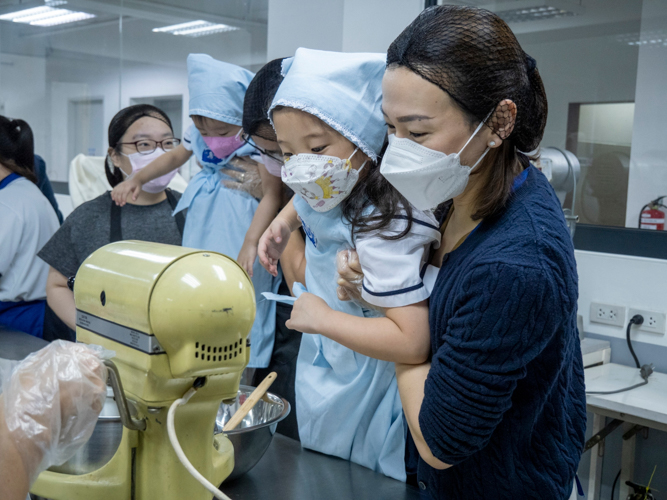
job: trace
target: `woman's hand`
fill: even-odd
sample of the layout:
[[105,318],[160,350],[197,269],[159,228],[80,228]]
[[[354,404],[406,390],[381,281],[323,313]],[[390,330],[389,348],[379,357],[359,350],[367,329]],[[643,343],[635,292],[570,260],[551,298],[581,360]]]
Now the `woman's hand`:
[[338,298],[343,301],[354,300],[359,302],[363,302],[361,296],[363,278],[363,274],[358,255],[354,249],[340,251],[337,255],[337,268],[339,276],[337,280],[338,287],[337,292]]
[[261,265],[273,276],[277,276],[277,264],[289,240],[292,231],[289,222],[280,217],[276,217],[261,237],[257,249]]
[[259,169],[259,164],[247,157],[235,157],[227,163],[233,168],[222,167],[221,172],[235,180],[224,180],[223,185],[230,189],[246,192],[256,199],[261,199],[263,196],[262,184]]
[[309,293],[303,293],[294,303],[290,319],[286,322],[286,326],[291,329],[306,333],[318,333],[323,330],[322,325],[326,324],[328,313],[332,311],[325,301],[316,295]]
[[132,201],[136,201],[139,194],[142,188],[143,184],[140,180],[137,175],[133,175],[113,188],[111,195],[112,199],[117,205],[122,207],[126,204],[129,197],[132,196]]
[[257,244],[245,240],[243,244],[239,254],[237,258],[238,263],[241,265],[248,274],[251,279],[253,276],[253,268],[257,255]]

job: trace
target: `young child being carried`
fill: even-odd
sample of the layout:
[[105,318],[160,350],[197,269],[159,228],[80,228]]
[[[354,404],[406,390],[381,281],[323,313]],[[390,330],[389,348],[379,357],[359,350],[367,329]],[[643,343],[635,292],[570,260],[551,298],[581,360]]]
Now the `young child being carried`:
[[[420,276],[427,261],[429,247],[439,244],[440,235],[435,217],[412,208],[380,174],[378,160],[387,132],[381,109],[381,82],[385,67],[385,54],[350,54],[298,49],[294,58],[285,62],[285,77],[274,98],[270,113],[285,160],[281,178],[297,194],[260,238],[259,251],[260,261],[273,274],[277,273],[277,263],[293,231],[302,226],[306,234],[305,273],[307,292],[295,302],[289,326],[310,335],[303,335],[297,363],[296,388],[297,412],[301,442],[305,447],[351,460],[400,480],[406,480],[404,460],[405,442],[402,410],[392,361],[417,364],[426,361],[430,350],[427,300],[429,293]],[[336,253],[345,248],[357,248],[364,273],[364,300],[385,311],[382,316],[355,303],[339,301],[336,294]]]
[[183,236],[183,246],[219,252],[236,258],[252,278],[258,299],[256,317],[251,334],[252,349],[249,368],[262,368],[267,366],[272,353],[275,327],[275,303],[261,299],[261,292],[276,292],[280,283],[279,277],[273,277],[262,268],[256,258],[259,238],[280,208],[282,185],[280,179],[270,174],[260,165],[264,196],[261,202],[243,191],[226,188],[225,181],[234,180],[220,171],[224,167],[229,167],[232,159],[243,159],[256,154],[255,146],[240,139],[245,92],[254,74],[238,66],[216,60],[206,54],[189,54],[188,59],[188,84],[190,95],[189,112],[194,124],[188,129],[180,146],[166,153],[159,148],[154,152],[155,159],[114,189],[112,193],[113,198],[121,207],[131,195],[135,197],[147,182],[171,173],[181,166],[194,154],[202,170],[192,178],[175,211],[188,210]]

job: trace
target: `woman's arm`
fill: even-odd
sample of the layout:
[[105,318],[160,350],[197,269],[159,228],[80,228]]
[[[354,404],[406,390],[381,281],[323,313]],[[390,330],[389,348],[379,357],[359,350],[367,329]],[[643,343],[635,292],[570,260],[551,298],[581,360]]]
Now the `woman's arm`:
[[150,181],[167,174],[181,167],[190,157],[192,153],[189,149],[188,151],[182,144],[174,149],[158,157],[144,168],[137,172],[132,176],[115,187],[112,191],[111,195],[114,201],[120,206],[125,205],[129,196],[132,195],[132,200],[136,201],[138,195],[143,185]]
[[23,461],[16,447],[5,422],[3,397],[0,394],[0,484],[2,484],[2,500],[25,500],[28,494],[29,486],[28,474],[23,463]]
[[238,256],[237,260],[250,276],[254,276],[252,271],[257,255],[257,251],[259,240],[262,235],[267,229],[277,214],[280,208],[282,192],[282,182],[280,178],[272,175],[268,172],[264,166],[260,164],[259,171],[264,195],[261,200],[255,212],[251,225],[247,232],[241,249]]
[[303,293],[294,304],[291,319],[285,324],[290,328],[306,333],[319,333],[361,354],[381,360],[411,364],[423,363],[428,358],[430,343],[427,300],[411,305],[386,309],[386,317],[376,318],[364,318],[333,310],[320,298],[312,294]]
[[425,363],[417,365],[412,365],[396,363],[396,373],[399,391],[404,413],[412,436],[420,456],[427,464],[436,469],[443,470],[451,466],[437,459],[433,454],[425,441],[419,425],[419,415],[424,398],[424,386],[431,367],[431,363]]
[[264,233],[261,237],[258,246],[258,253],[260,262],[273,276],[277,276],[277,264],[288,243],[291,233],[300,227],[298,215],[291,200],[271,223]]
[[49,306],[66,325],[74,331],[76,328],[76,309],[73,292],[68,288],[67,284],[68,278],[52,267],[50,267],[46,285],[47,302]]

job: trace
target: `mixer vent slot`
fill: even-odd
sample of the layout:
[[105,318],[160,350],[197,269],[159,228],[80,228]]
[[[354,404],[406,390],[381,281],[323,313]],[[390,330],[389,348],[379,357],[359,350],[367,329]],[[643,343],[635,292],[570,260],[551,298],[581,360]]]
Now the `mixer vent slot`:
[[238,357],[239,354],[242,354],[243,346],[242,342],[237,341],[233,344],[229,344],[224,346],[216,346],[204,344],[197,342],[195,344],[195,358],[204,361],[209,361],[218,362],[231,360]]

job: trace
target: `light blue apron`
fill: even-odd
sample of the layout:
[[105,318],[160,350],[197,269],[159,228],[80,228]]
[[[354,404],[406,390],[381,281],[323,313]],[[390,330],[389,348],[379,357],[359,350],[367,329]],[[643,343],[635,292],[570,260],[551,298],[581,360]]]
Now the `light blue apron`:
[[[300,439],[304,447],[352,461],[398,480],[405,481],[405,432],[401,405],[393,363],[373,359],[355,352],[319,334],[303,334],[297,361],[296,388],[296,406]],[[376,315],[352,302],[339,301],[336,294],[336,254],[340,249],[353,247],[349,224],[344,223],[340,207],[324,213],[315,212],[300,196],[294,196],[294,203],[307,236],[305,253],[306,259],[306,287],[308,291],[324,299],[333,309],[357,316]]]
[[[187,247],[216,251],[236,259],[241,248],[259,202],[247,193],[226,188],[221,181],[232,179],[221,173],[220,169],[233,157],[249,156],[256,150],[251,146],[245,145],[224,160],[218,159],[207,147],[201,135],[193,127],[192,140],[192,151],[203,168],[189,183],[174,212],[188,208],[184,230],[182,246]],[[252,281],[255,289],[257,304],[256,318],[251,331],[251,355],[248,367],[255,368],[264,368],[268,366],[272,353],[275,335],[275,302],[266,300],[261,296],[262,292],[277,292],[282,276],[274,278],[262,267],[257,259],[254,264]]]

